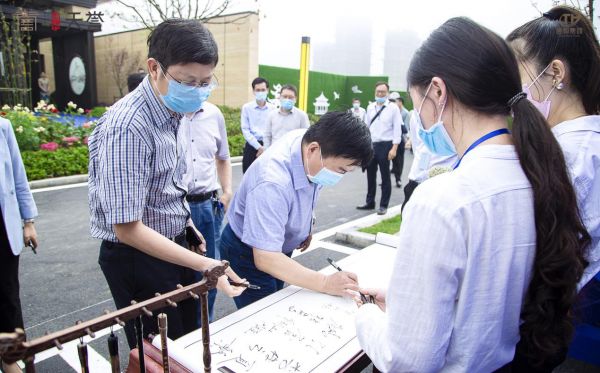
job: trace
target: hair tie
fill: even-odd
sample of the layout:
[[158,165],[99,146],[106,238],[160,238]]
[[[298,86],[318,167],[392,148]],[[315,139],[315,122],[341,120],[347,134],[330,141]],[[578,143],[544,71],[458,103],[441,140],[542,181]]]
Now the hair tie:
[[520,92],[515,95],[509,100],[508,101],[508,106],[512,108],[512,107],[522,99],[527,97],[527,94],[524,92]]

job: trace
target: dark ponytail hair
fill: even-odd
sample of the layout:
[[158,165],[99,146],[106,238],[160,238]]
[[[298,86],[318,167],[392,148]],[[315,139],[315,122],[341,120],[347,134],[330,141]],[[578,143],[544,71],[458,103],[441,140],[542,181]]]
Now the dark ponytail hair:
[[424,91],[434,76],[444,80],[448,93],[448,100],[453,100],[476,112],[486,115],[503,115],[507,117],[513,112],[512,136],[521,166],[532,186],[533,191],[536,238],[536,252],[531,280],[521,311],[522,322],[520,329],[521,339],[528,347],[529,356],[533,364],[539,364],[567,347],[573,331],[570,311],[577,293],[577,284],[581,277],[586,263],[583,255],[590,238],[580,218],[575,195],[567,170],[562,151],[540,112],[522,94],[517,99],[513,99],[522,89],[516,58],[507,43],[497,35],[467,18],[452,18],[435,30],[413,57],[408,74],[408,85]]
[[[570,74],[571,84],[580,95],[585,110],[589,115],[600,114],[600,46],[592,25],[589,19],[577,9],[565,6],[556,6],[542,16],[521,26],[510,33],[507,38],[514,49],[518,60],[522,62],[532,61],[540,73],[553,59],[560,59],[568,66]],[[522,41],[522,44],[512,42],[516,41]]]

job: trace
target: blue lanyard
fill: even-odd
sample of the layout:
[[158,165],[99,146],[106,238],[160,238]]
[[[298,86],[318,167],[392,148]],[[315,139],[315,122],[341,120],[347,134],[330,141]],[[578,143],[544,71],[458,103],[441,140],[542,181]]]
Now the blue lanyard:
[[483,142],[491,138],[504,134],[508,134],[510,133],[508,129],[504,128],[502,129],[498,129],[491,132],[483,136],[477,140],[471,145],[469,147],[458,161],[456,165],[455,164],[454,169],[458,168],[462,160],[466,154],[479,145]]

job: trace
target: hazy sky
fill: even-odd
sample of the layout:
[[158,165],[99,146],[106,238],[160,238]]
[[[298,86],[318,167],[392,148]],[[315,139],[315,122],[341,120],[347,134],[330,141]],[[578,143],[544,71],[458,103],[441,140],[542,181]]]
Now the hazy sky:
[[[410,57],[421,43],[431,32],[449,18],[456,16],[467,16],[505,37],[513,29],[530,20],[540,16],[540,12],[552,8],[553,0],[497,0],[493,1],[481,0],[410,0],[380,0],[376,2],[364,0],[233,0],[229,12],[252,10],[260,14],[259,37],[259,64],[296,68],[299,66],[301,36],[310,36],[314,51],[318,49],[319,53],[326,54],[331,50],[331,55],[311,56],[311,69],[322,70],[317,62],[327,60],[326,72],[346,74],[350,71],[359,75],[381,74],[390,76],[391,87],[405,89],[404,78]],[[353,60],[346,58],[337,65],[333,63],[340,50],[349,50],[363,58],[370,58],[371,65],[368,71],[357,72],[352,67]],[[385,53],[386,37],[402,41],[399,48],[397,41],[392,49],[388,48],[387,53],[394,53],[399,55],[390,56]],[[371,42],[369,47],[351,40],[365,40],[365,36],[356,33],[371,33],[367,37]],[[395,65],[383,67],[385,58],[393,59]],[[343,42],[336,41],[336,35],[346,35]],[[107,31],[112,30],[113,26],[106,24],[102,27]],[[318,45],[329,45],[333,48],[318,48]],[[600,19],[595,19],[595,26],[600,25]],[[115,7],[114,3],[99,5]],[[599,7],[596,3],[596,14],[600,14]]]

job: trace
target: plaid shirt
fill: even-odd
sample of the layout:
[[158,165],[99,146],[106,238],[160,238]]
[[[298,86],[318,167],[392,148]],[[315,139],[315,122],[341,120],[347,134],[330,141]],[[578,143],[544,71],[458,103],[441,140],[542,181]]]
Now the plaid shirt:
[[171,238],[183,232],[189,214],[189,208],[185,200],[186,188],[183,183],[183,176],[185,172],[185,158],[177,146],[177,132],[181,116],[169,111],[154,93],[148,76],[136,89],[115,104],[99,121],[89,140],[89,202],[91,218],[91,233],[93,237],[115,242],[118,242],[112,225],[142,220],[145,225],[165,236]]

